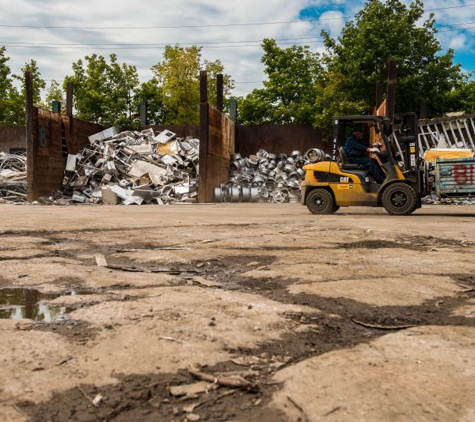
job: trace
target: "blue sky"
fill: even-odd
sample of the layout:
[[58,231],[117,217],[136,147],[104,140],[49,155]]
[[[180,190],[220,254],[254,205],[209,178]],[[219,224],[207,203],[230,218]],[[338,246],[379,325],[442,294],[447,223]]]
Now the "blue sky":
[[[3,0],[0,15],[0,45],[5,45],[12,73],[19,73],[25,62],[35,59],[43,77],[48,82],[54,79],[61,83],[66,75],[72,74],[72,63],[93,53],[105,56],[116,52],[119,62],[137,66],[141,82],[152,77],[151,67],[162,60],[163,46],[179,44],[184,47],[191,45],[202,46],[202,58],[209,60],[220,60],[236,83],[235,95],[245,95],[255,88],[260,88],[264,79],[261,43],[264,38],[275,38],[280,46],[307,44],[314,51],[322,51],[320,32],[323,28],[334,37],[338,36],[346,21],[353,19],[355,14],[364,7],[365,1],[317,0],[267,0],[263,3],[252,0],[173,0],[157,0],[153,2],[145,0],[83,0],[74,3],[61,0]],[[474,38],[475,28],[475,0],[425,0],[424,5],[425,11],[434,13],[439,31],[438,37],[444,53],[449,47],[456,51],[455,59],[467,73],[475,70]]]

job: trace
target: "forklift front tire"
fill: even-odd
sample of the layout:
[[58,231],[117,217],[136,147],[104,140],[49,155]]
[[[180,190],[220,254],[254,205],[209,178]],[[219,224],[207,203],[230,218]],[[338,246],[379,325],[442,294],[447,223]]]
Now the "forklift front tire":
[[416,193],[412,187],[405,183],[395,183],[388,186],[384,191],[381,198],[383,206],[389,214],[396,215],[407,215],[412,213],[417,207],[417,197]]
[[310,212],[314,214],[331,214],[337,211],[340,207],[335,204],[332,194],[326,190],[321,188],[316,188],[311,191],[307,196],[306,201],[306,205]]

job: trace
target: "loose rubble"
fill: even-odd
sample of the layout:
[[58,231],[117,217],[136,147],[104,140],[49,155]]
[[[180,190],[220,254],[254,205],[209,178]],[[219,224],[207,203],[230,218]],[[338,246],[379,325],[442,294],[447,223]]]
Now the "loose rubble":
[[0,203],[10,203],[27,202],[27,187],[26,154],[8,154],[0,151]]
[[118,134],[114,127],[89,137],[90,145],[74,155],[68,155],[61,195],[53,195],[54,201],[94,204],[100,203],[115,204],[146,204],[155,203],[161,205],[179,202],[196,201],[198,190],[199,139],[190,138],[178,138],[174,132],[166,131],[157,133],[151,128],[140,131],[125,131]]
[[422,204],[427,205],[475,205],[475,197],[468,197],[460,198],[462,197],[446,198],[440,198],[433,192],[428,195],[422,198],[421,197]]
[[297,204],[300,200],[300,184],[305,175],[305,171],[301,168],[307,164],[325,160],[331,160],[330,156],[320,149],[312,148],[304,154],[296,150],[288,154],[272,154],[262,149],[254,155],[244,158],[238,153],[234,154],[231,158],[229,181],[214,189],[214,198],[216,202],[270,202],[281,203],[288,202]]

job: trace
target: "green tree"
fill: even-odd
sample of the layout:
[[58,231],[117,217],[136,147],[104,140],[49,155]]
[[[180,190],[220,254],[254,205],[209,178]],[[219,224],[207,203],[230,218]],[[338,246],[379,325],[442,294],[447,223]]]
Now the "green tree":
[[231,90],[235,87],[234,82],[230,75],[224,73],[224,67],[220,60],[213,61],[205,60],[202,65],[202,69],[206,71],[207,75],[207,90],[208,102],[216,107],[217,101],[217,78],[218,74],[223,74],[223,88],[224,106],[225,110],[228,105],[229,98],[231,97]]
[[33,89],[33,105],[37,107],[42,106],[41,92],[46,86],[46,82],[41,78],[41,74],[35,60],[31,59],[21,70],[21,75],[13,75],[14,78],[21,82],[21,95],[23,102],[23,109],[26,102],[26,72],[31,72]]
[[73,83],[74,99],[74,105],[77,117],[101,124],[107,127],[115,125],[122,127],[137,124],[138,111],[134,106],[134,91],[140,86],[136,67],[125,64],[119,65],[116,54],[111,54],[109,63],[104,57],[95,54],[85,57],[84,61],[80,59],[72,65],[74,75],[66,77],[62,89],[66,90],[68,81]]
[[165,116],[163,102],[163,91],[161,85],[160,87],[157,80],[155,77],[141,84],[135,93],[135,108],[139,110],[142,102],[147,101],[147,113],[148,123],[158,125],[164,124],[165,120]]
[[322,90],[322,68],[320,63],[319,54],[311,52],[307,46],[294,46],[283,49],[278,46],[275,40],[265,39],[262,45],[264,54],[261,60],[265,67],[264,71],[267,75],[267,79],[264,83],[264,88],[254,90],[246,97],[239,100],[239,121],[243,124],[312,124],[315,120],[315,104]]
[[46,91],[46,95],[44,105],[44,107],[48,109],[51,107],[51,103],[54,101],[58,101],[59,102],[63,105],[65,104],[65,98],[63,90],[62,91],[61,86],[55,79],[51,80],[50,84]]
[[160,91],[163,109],[163,124],[199,124],[200,84],[200,70],[206,70],[208,79],[208,99],[211,104],[216,101],[216,80],[215,76],[219,73],[223,74],[224,95],[226,97],[235,85],[230,76],[223,73],[224,68],[220,61],[211,62],[206,60],[202,62],[201,57],[201,47],[193,46],[185,48],[177,46],[166,46],[162,61],[151,67],[155,77],[153,79],[156,89]]
[[[448,94],[463,78],[460,65],[453,63],[454,54],[451,49],[442,55],[440,44],[436,38],[435,20],[433,14],[423,22],[424,11],[422,0],[416,0],[407,6],[400,0],[366,1],[364,8],[355,15],[355,19],[346,24],[337,40],[332,39],[326,31],[322,32],[326,49],[324,60],[328,73],[327,78],[327,86],[320,104],[322,112],[326,103],[330,108],[326,114],[338,114],[343,109],[342,105],[350,105],[354,112],[366,111],[374,104],[376,83],[387,81],[389,59],[397,61],[396,112],[411,111],[419,112],[421,104],[425,107],[428,116],[440,115],[444,110]],[[361,111],[362,102],[366,109]]]
[[464,111],[468,114],[475,114],[475,80],[468,80],[468,77],[467,80],[449,93],[449,96],[447,104],[446,111]]
[[0,48],[0,125],[25,125],[25,106],[21,102],[21,96],[13,83],[13,77],[10,73],[10,68],[7,64],[10,58],[5,55],[6,49],[2,45]]

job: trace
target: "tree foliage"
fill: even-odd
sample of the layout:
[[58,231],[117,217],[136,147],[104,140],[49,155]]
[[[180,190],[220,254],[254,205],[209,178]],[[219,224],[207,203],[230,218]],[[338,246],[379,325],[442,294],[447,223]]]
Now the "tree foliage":
[[[41,78],[41,74],[35,60],[30,60],[21,70],[22,74],[18,75],[14,74],[10,75],[10,69],[7,64],[9,58],[5,56],[5,48],[0,46],[0,124],[7,125],[24,125],[26,121],[26,113],[25,109],[26,99],[26,72],[31,72],[33,84],[33,102],[35,106],[41,106],[41,91],[45,86],[45,81]],[[20,91],[15,87],[14,82],[15,79],[19,81],[21,85]]]
[[135,66],[124,64],[118,64],[116,54],[109,55],[109,63],[103,56],[93,55],[85,57],[84,61],[80,59],[72,65],[74,75],[66,77],[63,87],[66,91],[67,82],[72,82],[74,87],[74,105],[77,117],[101,124],[106,127],[115,125],[120,126],[129,126],[137,123],[138,111],[134,108],[133,94],[139,84],[138,74]]
[[61,87],[60,83],[53,79],[50,83],[49,87],[47,89],[44,104],[44,108],[50,108],[53,101],[57,101],[61,103],[63,106],[65,103],[65,98],[64,93]]
[[10,59],[5,54],[6,48],[2,46],[0,48],[0,125],[21,125],[25,124],[25,108],[24,103],[21,102],[21,96],[13,83],[13,77],[11,74],[10,68],[7,63]]
[[262,59],[268,79],[264,83],[264,89],[254,89],[246,98],[241,98],[239,102],[239,122],[245,124],[311,124],[315,119],[315,103],[321,91],[322,71],[318,54],[311,52],[307,46],[294,46],[284,49],[279,47],[274,39],[264,39],[262,46],[264,53]]
[[135,93],[134,104],[135,102],[135,108],[139,110],[141,106],[141,103],[145,101],[147,104],[147,119],[149,124],[160,125],[164,124],[165,120],[165,116],[163,102],[163,91],[157,80],[154,76],[153,78],[141,84]]
[[[400,0],[372,1],[366,2],[365,7],[355,15],[355,19],[346,24],[337,40],[332,39],[326,31],[322,33],[327,53],[324,58],[327,65],[329,86],[325,93],[327,101],[336,93],[344,93],[343,103],[363,101],[367,108],[375,105],[375,90],[377,83],[387,81],[389,59],[395,60],[397,64],[396,111],[413,111],[418,112],[421,105],[425,106],[429,116],[440,115],[443,111],[447,94],[461,81],[462,75],[460,65],[454,65],[453,60],[454,54],[452,49],[441,55],[441,45],[436,37],[435,17],[431,14],[427,20],[422,21],[424,13],[422,0],[416,0],[407,6]],[[333,106],[339,104],[332,101]]]
[[267,78],[262,89],[256,89],[240,100],[239,119],[241,123],[274,124],[311,123],[321,128],[331,128],[331,118],[336,115],[369,113],[375,105],[376,84],[387,82],[389,60],[395,60],[397,65],[396,94],[396,112],[425,110],[428,117],[437,116],[460,103],[469,108],[469,102],[462,99],[462,93],[469,95],[472,91],[459,64],[454,64],[454,51],[449,49],[444,55],[436,35],[435,20],[432,14],[425,20],[422,0],[415,0],[408,5],[399,0],[371,0],[345,25],[337,39],[332,39],[326,31],[322,32],[325,50],[321,57],[304,47],[279,48],[274,40],[264,40],[262,60]]
[[[193,46],[185,48],[178,45],[173,46],[166,46],[162,61],[151,67],[155,77],[151,80],[158,91],[155,95],[159,95],[162,102],[163,124],[199,124],[200,84],[200,70],[206,70],[208,79],[208,99],[210,103],[216,104],[216,75],[221,73],[223,75],[224,97],[229,96],[231,89],[234,88],[234,83],[229,75],[223,73],[224,68],[219,60],[213,62],[201,59],[201,47]],[[146,89],[152,89],[151,83]]]
[[21,97],[25,105],[26,99],[26,72],[31,72],[32,81],[33,89],[33,106],[40,106],[42,103],[41,94],[42,90],[46,87],[46,82],[41,78],[41,74],[39,69],[35,60],[31,59],[21,70],[21,75],[13,75],[14,78],[20,81],[21,85]]
[[446,110],[444,110],[448,112],[459,111],[463,111],[468,114],[475,114],[475,80],[469,78],[472,75],[467,75],[463,83],[460,83],[457,87],[450,91],[446,103]]

